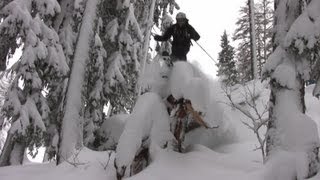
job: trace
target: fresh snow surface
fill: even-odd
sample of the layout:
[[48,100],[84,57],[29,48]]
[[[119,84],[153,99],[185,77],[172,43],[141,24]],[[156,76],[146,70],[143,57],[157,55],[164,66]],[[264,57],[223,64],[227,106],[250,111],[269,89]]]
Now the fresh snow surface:
[[[152,152],[152,162],[146,169],[134,176],[126,179],[141,180],[173,179],[178,180],[210,179],[237,180],[269,180],[278,179],[285,180],[291,177],[284,176],[289,172],[298,172],[300,177],[305,173],[305,169],[298,165],[305,160],[304,154],[298,152],[278,152],[277,158],[272,159],[265,167],[262,163],[261,153],[254,150],[258,144],[254,134],[247,127],[243,125],[241,121],[250,122],[244,115],[222,102],[227,102],[226,97],[219,87],[218,82],[208,81],[209,93],[215,105],[210,108],[219,108],[220,115],[218,115],[219,122],[224,121],[219,129],[198,129],[187,134],[186,141],[191,145],[187,147],[187,153],[179,153],[159,148],[154,148]],[[96,152],[83,148],[76,157],[70,157],[68,161],[56,167],[54,164],[38,164],[19,166],[0,167],[0,179],[3,180],[36,180],[40,179],[53,180],[68,180],[72,179],[83,180],[91,179],[100,180],[116,180],[115,169],[113,164],[116,156],[112,151],[108,152]],[[116,117],[120,121],[116,129],[122,132],[125,121],[128,129],[124,128],[123,136],[134,135],[130,138],[136,139],[142,138],[148,133],[152,134],[152,128],[153,124],[156,120],[165,120],[160,122],[165,123],[167,118],[164,112],[165,109],[160,97],[155,93],[147,93],[139,99],[132,115]],[[313,85],[306,87],[306,97],[307,115],[313,119],[316,123],[309,123],[304,126],[311,126],[320,128],[320,113],[318,109],[320,102],[312,96]],[[269,90],[265,84],[256,84],[250,83],[245,87],[235,87],[234,94],[238,102],[242,102],[241,93],[245,88],[251,89],[255,87],[255,91],[258,102],[268,102],[269,94]],[[303,136],[310,135],[307,132],[293,131],[290,134],[299,139],[298,143],[304,143]],[[146,127],[138,129],[141,131],[131,131],[129,127],[146,121]],[[120,141],[122,148],[132,145],[133,141]],[[295,120],[295,124],[299,124],[299,121],[308,118],[305,116],[299,117]],[[320,175],[315,176],[310,180],[320,180]],[[288,146],[295,146],[293,141],[288,141]],[[201,74],[196,73],[198,78],[204,80]],[[156,124],[157,127],[165,127],[165,124]],[[279,177],[272,177],[277,172],[279,172]],[[122,163],[126,163],[126,159],[124,155]],[[185,72],[196,72],[186,67],[189,71]],[[295,108],[293,103],[287,106]],[[160,112],[153,112],[157,107]],[[280,164],[281,168],[273,169]],[[210,107],[210,106],[199,104],[203,107]],[[151,113],[141,113],[146,110]],[[311,134],[314,140],[318,138]],[[72,166],[74,161],[77,167]],[[127,158],[132,154],[128,152]],[[304,134],[299,137],[300,132]],[[122,153],[126,153],[124,148]]]

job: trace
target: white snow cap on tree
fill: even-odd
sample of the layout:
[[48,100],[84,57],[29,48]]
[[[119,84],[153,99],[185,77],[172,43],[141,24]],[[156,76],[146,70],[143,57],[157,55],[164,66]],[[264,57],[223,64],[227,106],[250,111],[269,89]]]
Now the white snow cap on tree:
[[284,44],[286,48],[292,45],[294,47],[298,50],[299,54],[301,54],[306,50],[314,48],[317,44],[317,41],[319,41],[320,35],[320,1],[316,0],[312,0],[306,9],[295,21],[292,25],[290,29],[285,38]]
[[129,8],[128,13],[126,19],[125,26],[125,30],[129,31],[129,25],[131,25],[133,27],[134,31],[136,34],[140,42],[144,41],[143,40],[143,35],[141,31],[140,27],[134,14],[134,8],[132,3]]
[[57,13],[61,13],[59,12],[61,11],[59,3],[55,0],[33,0],[37,6],[37,10],[38,9],[40,10],[40,14],[43,15],[49,15],[53,16]]

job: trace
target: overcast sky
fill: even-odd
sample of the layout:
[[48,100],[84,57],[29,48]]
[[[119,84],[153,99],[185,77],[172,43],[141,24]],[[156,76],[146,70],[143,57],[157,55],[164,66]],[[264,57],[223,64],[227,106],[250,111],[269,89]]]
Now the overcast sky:
[[[229,35],[232,35],[235,29],[235,23],[237,19],[239,14],[240,6],[243,6],[246,2],[246,0],[181,0],[175,0],[180,6],[181,9],[177,11],[185,12],[190,23],[197,31],[201,37],[198,42],[202,47],[206,49],[216,61],[218,56],[218,52],[222,49],[220,47],[220,43],[221,35],[225,29]],[[208,73],[215,75],[216,73],[216,68],[213,61],[199,48],[197,44],[194,44],[191,49],[188,55],[188,59],[192,61],[195,60],[202,64],[203,69]]]

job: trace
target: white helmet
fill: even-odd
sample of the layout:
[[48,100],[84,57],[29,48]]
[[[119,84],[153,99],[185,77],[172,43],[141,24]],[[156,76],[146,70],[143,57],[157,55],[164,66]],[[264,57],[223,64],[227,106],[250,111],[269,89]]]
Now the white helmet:
[[186,14],[182,12],[180,12],[176,15],[176,19],[187,19],[186,16]]

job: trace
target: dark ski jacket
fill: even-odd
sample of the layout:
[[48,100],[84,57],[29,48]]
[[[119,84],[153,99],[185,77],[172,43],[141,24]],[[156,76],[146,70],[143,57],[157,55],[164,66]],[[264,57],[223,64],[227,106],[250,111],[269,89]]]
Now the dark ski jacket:
[[192,26],[187,21],[184,25],[180,27],[178,24],[174,24],[168,28],[162,36],[157,35],[153,38],[157,41],[166,41],[173,37],[172,46],[172,52],[171,56],[177,59],[184,60],[186,60],[186,54],[189,52],[191,43],[191,39],[195,40],[196,41],[200,39],[200,36]]

